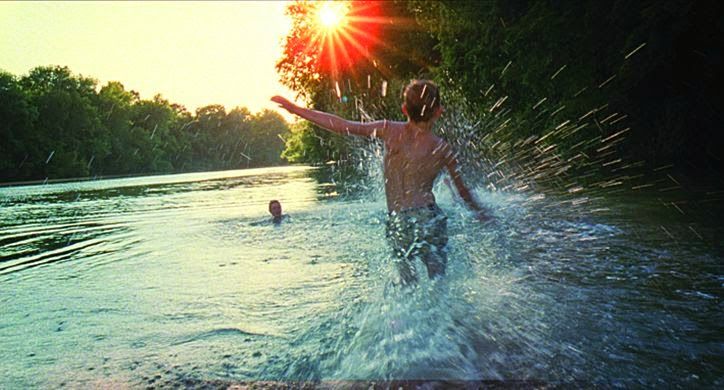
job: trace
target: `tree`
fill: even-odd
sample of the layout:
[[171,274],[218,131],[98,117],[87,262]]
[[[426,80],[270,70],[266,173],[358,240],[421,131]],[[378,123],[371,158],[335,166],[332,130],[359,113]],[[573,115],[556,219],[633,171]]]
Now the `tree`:
[[151,99],[141,99],[136,91],[127,91],[121,82],[109,82],[97,91],[95,79],[73,74],[67,67],[38,67],[19,79],[7,73],[0,72],[0,134],[5,140],[0,146],[0,180],[55,179],[102,175],[180,172],[196,170],[227,169],[280,164],[284,141],[289,135],[288,126],[281,116],[270,111],[252,114],[245,107],[238,107],[228,112],[222,105],[207,105],[190,114],[183,105],[170,102],[158,94]]
[[124,86],[119,82],[112,81],[103,86],[99,92],[97,98],[98,111],[102,123],[108,131],[110,148],[110,152],[103,159],[99,159],[97,163],[100,167],[102,173],[111,173],[115,174],[135,172],[135,159],[128,147],[135,141],[131,130],[132,126],[132,107],[140,101],[138,93],[134,91],[126,91]]
[[0,72],[0,138],[4,141],[0,142],[0,177],[17,178],[25,176],[22,172],[27,172],[30,165],[26,165],[29,156],[22,146],[31,140],[30,135],[37,114],[14,76],[8,73]]
[[[438,61],[433,48],[435,40],[421,29],[403,2],[353,1],[349,3],[348,25],[342,33],[320,31],[315,15],[317,3],[300,1],[290,4],[287,11],[292,20],[292,27],[285,41],[283,56],[276,65],[282,82],[307,101],[312,108],[336,113],[343,117],[360,120],[400,117],[400,86],[405,84],[416,75],[425,73]],[[355,161],[349,142],[356,142],[307,125],[293,133],[288,144],[290,148],[284,155],[293,160],[320,163],[328,160],[345,161]]]
[[282,162],[280,158],[285,146],[285,137],[289,136],[289,129],[283,117],[274,111],[264,110],[253,117],[249,131],[250,136],[248,154],[250,158],[249,162],[251,166],[260,166],[277,165]]
[[[675,0],[642,3],[586,1],[576,2],[538,1],[534,2],[494,0],[482,5],[476,1],[409,2],[409,6],[420,22],[439,42],[440,66],[434,69],[435,78],[443,81],[448,89],[459,91],[466,103],[482,116],[500,99],[505,98],[503,109],[508,110],[518,125],[496,134],[512,139],[525,139],[531,136],[541,137],[569,119],[573,129],[587,121],[590,125],[565,138],[566,130],[546,139],[545,143],[570,156],[579,153],[573,146],[596,137],[604,139],[626,128],[630,129],[615,149],[659,165],[672,161],[701,160],[701,149],[713,151],[713,145],[722,146],[721,137],[716,137],[714,129],[721,120],[720,111],[713,108],[706,97],[715,95],[712,85],[720,78],[715,59],[721,57],[721,34],[716,34],[717,22],[712,3]],[[609,126],[604,119],[612,115],[617,126]],[[688,131],[693,125],[698,131]]]
[[20,83],[28,95],[31,103],[37,110],[38,117],[27,143],[23,145],[23,153],[28,155],[33,168],[31,175],[35,178],[50,177],[67,177],[71,175],[85,176],[89,174],[92,161],[97,158],[104,158],[109,150],[105,129],[101,124],[94,102],[96,81],[82,76],[74,76],[67,67],[39,67],[34,69],[26,76],[20,79]]

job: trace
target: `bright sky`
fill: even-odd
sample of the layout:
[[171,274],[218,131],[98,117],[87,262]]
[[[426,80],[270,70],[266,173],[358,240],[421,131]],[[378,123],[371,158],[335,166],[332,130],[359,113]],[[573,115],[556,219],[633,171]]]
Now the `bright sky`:
[[189,111],[210,104],[222,104],[229,110],[237,106],[247,107],[253,113],[265,108],[273,108],[289,119],[288,115],[268,100],[272,95],[279,94],[292,98],[294,94],[278,82],[275,64],[282,54],[282,40],[290,28],[290,21],[284,13],[286,3],[281,1],[205,2],[2,2],[0,6],[0,68],[17,76],[25,75],[35,66],[52,65],[68,66],[74,73],[98,79],[101,86],[109,81],[119,81],[129,90],[138,91],[142,98],[150,98],[158,92],[171,102],[185,105]]

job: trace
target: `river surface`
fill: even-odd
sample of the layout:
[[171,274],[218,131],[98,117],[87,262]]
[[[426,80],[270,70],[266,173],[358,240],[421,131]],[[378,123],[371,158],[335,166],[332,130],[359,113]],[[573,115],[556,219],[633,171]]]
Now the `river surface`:
[[[512,194],[476,189],[480,199],[494,211],[495,223],[478,224],[441,183],[435,187],[439,203],[448,216],[450,257],[447,276],[431,283],[424,277],[416,288],[398,289],[385,234],[385,204],[380,185],[357,191],[343,191],[324,168],[282,167],[0,188],[0,388],[115,387],[178,387],[260,380],[310,381],[419,379],[424,380],[527,380],[632,387],[721,388],[724,374],[721,229],[714,223],[692,222],[652,195],[603,197],[576,209],[541,194]],[[277,226],[270,223],[266,204],[277,198],[290,218]]]

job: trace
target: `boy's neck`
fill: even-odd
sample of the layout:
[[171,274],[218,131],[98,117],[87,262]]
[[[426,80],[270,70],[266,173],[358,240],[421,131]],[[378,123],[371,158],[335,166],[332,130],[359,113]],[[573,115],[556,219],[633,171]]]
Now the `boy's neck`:
[[415,122],[411,120],[408,117],[407,127],[418,131],[425,132],[430,132],[432,129],[434,122],[435,121],[419,122]]

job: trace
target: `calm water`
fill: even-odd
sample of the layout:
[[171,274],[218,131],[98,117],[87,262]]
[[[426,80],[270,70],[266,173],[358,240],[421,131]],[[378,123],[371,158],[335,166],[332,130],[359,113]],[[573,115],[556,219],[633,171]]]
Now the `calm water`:
[[[660,199],[645,196],[608,198],[586,205],[587,210],[609,209],[603,213],[574,211],[547,197],[478,191],[482,200],[496,211],[497,223],[485,226],[476,223],[441,184],[435,191],[448,217],[451,255],[448,276],[439,282],[423,281],[418,288],[401,292],[391,284],[394,275],[384,234],[385,206],[379,187],[344,196],[322,169],[288,167],[0,188],[0,388],[112,386],[188,386],[249,380],[530,379],[557,382],[582,381],[610,386],[721,387],[724,370],[721,233],[716,224],[693,223],[662,207]],[[279,226],[249,224],[267,219],[267,201],[279,198],[292,219]]]

